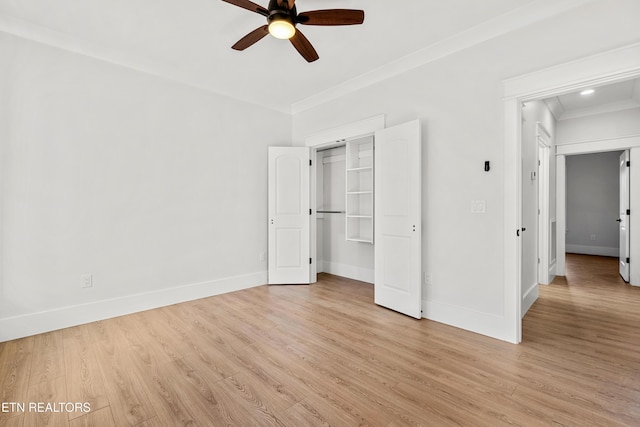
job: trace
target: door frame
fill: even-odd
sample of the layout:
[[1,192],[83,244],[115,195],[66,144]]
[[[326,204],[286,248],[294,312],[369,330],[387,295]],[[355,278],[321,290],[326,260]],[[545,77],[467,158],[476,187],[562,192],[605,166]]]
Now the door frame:
[[317,204],[317,151],[324,149],[340,144],[346,143],[346,141],[363,137],[373,136],[377,130],[384,129],[386,124],[385,115],[379,115],[325,130],[309,135],[305,139],[305,146],[310,147],[311,151],[310,156],[313,160],[311,170],[311,193],[310,191],[312,213],[311,218],[311,256],[313,260],[310,273],[311,283],[317,282],[318,265],[317,258],[317,214],[316,210]]
[[[504,297],[504,317],[506,324],[505,340],[515,343],[520,343],[522,339],[522,294],[521,271],[522,265],[520,231],[522,224],[522,194],[521,189],[522,173],[522,117],[521,106],[523,102],[537,100],[572,92],[589,87],[603,85],[634,78],[640,77],[640,42],[606,52],[503,81],[504,89],[504,133],[505,137],[504,154],[504,206],[503,245],[504,260],[503,275]],[[558,211],[557,236],[564,235],[564,228],[560,228],[560,211]],[[557,250],[556,254],[558,267],[563,253]]]
[[538,284],[548,285],[552,279],[551,269],[553,265],[551,258],[551,252],[550,248],[551,240],[550,224],[552,219],[550,213],[550,158],[552,147],[552,135],[540,122],[536,122],[536,136],[538,151],[538,234],[537,243],[538,247],[537,251],[539,260],[538,265]]
[[[635,163],[640,165],[640,135],[631,136],[593,141],[581,142],[565,146],[557,147],[556,159],[557,171],[556,181],[557,189],[557,230],[566,229],[566,156],[629,150],[631,157],[636,159]],[[557,233],[557,275],[565,276],[565,268],[566,246],[565,233]],[[633,215],[629,222],[634,222],[634,227],[629,229],[636,247],[640,246],[640,230],[638,226],[640,219]],[[637,270],[633,269],[633,279],[629,281],[636,286],[640,285],[640,266]],[[634,197],[632,192],[631,201],[631,207],[636,206],[635,210],[640,213],[640,197]],[[638,171],[630,177],[633,184],[638,182]]]

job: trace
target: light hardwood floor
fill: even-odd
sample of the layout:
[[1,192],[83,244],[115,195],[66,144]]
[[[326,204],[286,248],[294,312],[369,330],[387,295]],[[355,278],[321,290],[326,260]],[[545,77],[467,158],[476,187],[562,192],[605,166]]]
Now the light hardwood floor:
[[312,286],[265,286],[7,342],[0,344],[0,402],[89,402],[90,413],[33,413],[16,411],[0,413],[0,426],[167,426],[180,425],[373,426],[522,425],[527,426],[640,425],[640,289],[625,284],[617,277],[615,259],[569,255],[567,278],[540,289],[540,297],[524,319],[523,344],[513,345],[426,320],[417,321],[373,305],[373,286],[328,275]]

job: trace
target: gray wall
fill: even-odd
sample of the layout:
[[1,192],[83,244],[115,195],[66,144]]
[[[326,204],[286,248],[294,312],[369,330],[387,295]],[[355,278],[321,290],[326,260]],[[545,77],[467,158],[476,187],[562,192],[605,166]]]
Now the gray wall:
[[615,220],[619,217],[619,161],[620,151],[612,152],[567,156],[567,224],[566,251],[570,253],[578,253],[608,256],[618,256],[619,246],[619,231],[618,224]]

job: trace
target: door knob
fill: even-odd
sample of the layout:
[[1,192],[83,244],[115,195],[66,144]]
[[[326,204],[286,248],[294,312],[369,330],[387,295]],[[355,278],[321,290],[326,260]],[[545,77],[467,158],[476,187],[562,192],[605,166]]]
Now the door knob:
[[618,222],[622,222],[623,221],[619,218],[615,220]]

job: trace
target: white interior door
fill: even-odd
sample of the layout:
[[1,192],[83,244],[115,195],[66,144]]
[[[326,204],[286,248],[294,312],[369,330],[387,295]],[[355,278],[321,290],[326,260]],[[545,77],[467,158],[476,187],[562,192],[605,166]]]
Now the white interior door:
[[268,262],[269,266],[268,277],[269,284],[310,284],[310,219],[310,149],[306,147],[269,147],[269,164],[268,195],[269,229],[268,233],[269,245]]
[[421,135],[420,122],[416,120],[405,124],[381,130],[375,133],[374,197],[375,201],[374,250],[375,279],[374,284],[375,303],[416,318],[421,318],[421,176]]
[[620,247],[619,254],[619,271],[624,281],[629,282],[629,276],[630,272],[629,263],[630,242],[629,235],[629,219],[630,197],[629,187],[630,181],[629,165],[630,154],[628,149],[621,154],[620,159],[620,216],[618,220],[619,224],[619,243]]

